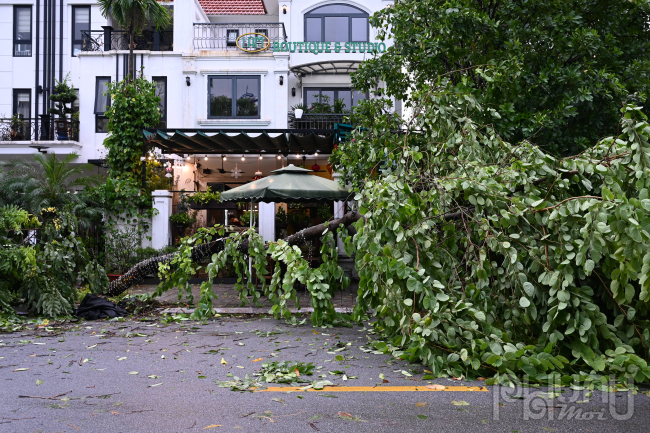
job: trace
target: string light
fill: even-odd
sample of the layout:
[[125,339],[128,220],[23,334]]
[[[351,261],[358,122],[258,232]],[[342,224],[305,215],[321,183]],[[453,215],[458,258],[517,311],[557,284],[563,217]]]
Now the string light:
[[207,154],[204,158],[204,160],[208,161],[206,160],[208,160]]
[[259,157],[259,160],[262,160],[263,158],[263,157],[261,154]]
[[314,156],[318,156],[318,152],[317,150],[314,154]]
[[243,161],[245,161],[245,156],[242,156],[241,159]]
[[223,160],[226,161],[227,159],[227,157],[225,156],[223,156]]
[[277,156],[278,161],[279,160],[283,157],[279,154]]

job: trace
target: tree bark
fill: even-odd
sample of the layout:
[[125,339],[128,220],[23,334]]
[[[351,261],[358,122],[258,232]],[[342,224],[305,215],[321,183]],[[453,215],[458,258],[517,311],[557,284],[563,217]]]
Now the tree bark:
[[[297,244],[305,240],[313,239],[322,236],[323,231],[326,229],[325,223],[316,226],[312,226],[286,238],[284,240],[291,245]],[[353,211],[346,214],[341,218],[328,222],[327,227],[330,231],[336,232],[337,228],[342,225],[346,227],[361,219],[360,213],[356,211]]]

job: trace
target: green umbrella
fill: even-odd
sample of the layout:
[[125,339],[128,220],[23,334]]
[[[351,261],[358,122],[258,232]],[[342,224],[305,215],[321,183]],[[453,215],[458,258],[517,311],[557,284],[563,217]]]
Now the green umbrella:
[[221,201],[246,201],[250,200],[256,202],[308,202],[318,200],[343,201],[349,199],[350,193],[347,189],[340,187],[338,183],[318,176],[310,175],[311,170],[300,168],[291,164],[284,168],[273,171],[271,175],[227,191],[221,194]]

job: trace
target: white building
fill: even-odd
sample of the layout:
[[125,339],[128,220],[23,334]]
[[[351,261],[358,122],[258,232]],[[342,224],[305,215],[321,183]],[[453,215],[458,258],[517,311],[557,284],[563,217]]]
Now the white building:
[[[135,68],[144,67],[144,74],[158,83],[163,113],[161,124],[148,135],[148,145],[186,161],[184,168],[177,164],[174,170],[176,189],[203,190],[209,184],[239,184],[251,180],[257,170],[264,174],[289,163],[321,166],[323,176],[329,177],[327,157],[335,143],[334,124],[343,123],[343,114],[361,100],[374,95],[353,91],[349,74],[356,70],[360,62],[384,50],[386,45],[377,43],[374,29],[368,25],[368,15],[393,4],[391,0],[174,0],[163,4],[171,10],[173,27],[159,31],[151,27],[136,39]],[[6,119],[0,126],[0,160],[41,151],[60,154],[74,152],[81,155],[80,162],[100,162],[105,156],[106,119],[101,115],[108,100],[102,93],[106,82],[124,79],[127,69],[128,53],[125,33],[109,19],[104,18],[93,0],[0,0],[0,116]],[[78,122],[65,139],[57,134],[52,120],[43,117],[50,105],[49,99],[55,80],[64,78],[68,72],[79,97],[77,105]],[[296,120],[292,108],[299,103],[306,106],[302,118]],[[17,114],[23,117],[21,125],[12,127],[10,117]],[[243,172],[240,177],[232,172],[235,166]]]

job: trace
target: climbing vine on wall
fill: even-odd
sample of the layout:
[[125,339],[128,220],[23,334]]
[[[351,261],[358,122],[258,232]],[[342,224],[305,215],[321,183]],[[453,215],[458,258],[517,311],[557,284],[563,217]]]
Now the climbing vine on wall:
[[130,81],[125,80],[109,83],[107,90],[111,100],[110,104],[105,113],[109,120],[108,127],[109,133],[104,142],[104,146],[108,150],[107,163],[110,168],[110,177],[120,178],[127,177],[137,178],[141,172],[142,163],[140,159],[143,155],[143,129],[154,127],[158,124],[160,117],[160,97],[156,96],[156,85],[142,75]]

